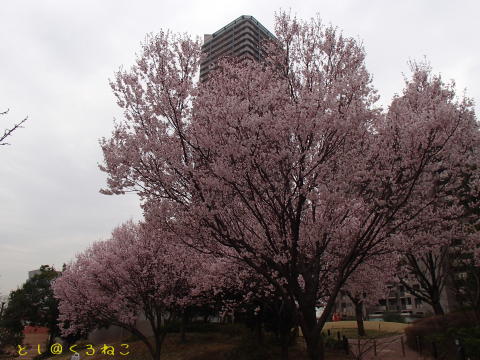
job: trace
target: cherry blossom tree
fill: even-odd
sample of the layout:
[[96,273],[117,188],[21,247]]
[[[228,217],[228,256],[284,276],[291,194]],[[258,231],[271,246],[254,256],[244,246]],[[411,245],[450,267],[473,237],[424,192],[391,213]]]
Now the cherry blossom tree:
[[[472,104],[469,99],[455,100],[455,90],[422,66],[414,67],[403,94],[395,97],[386,113],[374,106],[377,97],[364,63],[365,52],[354,39],[346,37],[335,28],[323,26],[318,18],[305,23],[282,13],[276,17],[276,41],[268,46],[268,57],[260,63],[245,59],[221,60],[207,82],[195,83],[200,55],[199,42],[166,33],[148,39],[136,64],[131,70],[118,72],[112,87],[126,118],[117,125],[112,137],[101,142],[105,161],[101,168],[108,174],[108,194],[137,191],[147,212],[163,202],[175,203],[176,219],[182,223],[183,239],[192,246],[217,256],[234,258],[252,269],[277,291],[288,306],[296,309],[310,359],[323,359],[323,344],[320,334],[340,290],[354,271],[369,259],[411,246],[412,238],[426,239],[447,226],[458,235],[467,227],[458,221],[458,205],[451,192],[458,187],[458,178],[466,159],[473,160],[472,150],[479,142]],[[320,305],[326,307],[323,315],[317,320],[315,308]]]
[[[477,166],[477,160],[471,158],[478,158],[479,152],[478,144],[473,144],[468,157],[463,158],[461,163],[451,165],[458,167],[457,174],[460,180],[459,185],[450,195],[456,197],[458,202],[458,210],[454,215],[469,227],[474,234],[469,234],[464,231],[458,231],[458,226],[451,229],[449,227],[451,222],[448,213],[443,222],[445,226],[431,229],[412,237],[411,246],[404,248],[397,275],[402,285],[418,298],[432,306],[435,315],[444,315],[444,310],[440,300],[448,282],[452,280],[457,272],[462,272],[457,269],[457,265],[466,259],[475,260],[473,254],[478,247],[477,235],[478,227],[478,213],[480,194]],[[420,239],[415,238],[420,235]],[[419,243],[423,245],[419,247]]]
[[341,292],[346,294],[354,306],[358,335],[361,336],[366,336],[363,320],[364,320],[364,308],[368,306],[377,304],[379,300],[383,299],[388,290],[388,286],[394,281],[397,261],[395,261],[396,254],[389,254],[387,255],[379,256],[372,258],[358,267],[347,280]]
[[[54,285],[55,296],[59,299],[60,321],[69,326],[63,328],[64,335],[76,332],[87,332],[97,327],[115,325],[126,329],[145,343],[153,359],[160,359],[162,343],[167,333],[168,324],[180,316],[184,308],[192,303],[198,289],[196,284],[203,284],[196,276],[204,273],[205,262],[194,252],[174,240],[168,232],[148,232],[139,225],[128,222],[114,230],[110,240],[95,243],[68,266]],[[150,334],[143,333],[136,326],[136,321],[143,312],[152,330],[154,341],[149,340]]]
[[441,296],[444,290],[449,277],[449,269],[448,262],[449,250],[447,245],[434,251],[431,250],[424,254],[406,253],[400,264],[399,279],[400,283],[412,294],[423,301],[432,306],[433,311],[437,315],[442,315],[445,313],[441,302]]

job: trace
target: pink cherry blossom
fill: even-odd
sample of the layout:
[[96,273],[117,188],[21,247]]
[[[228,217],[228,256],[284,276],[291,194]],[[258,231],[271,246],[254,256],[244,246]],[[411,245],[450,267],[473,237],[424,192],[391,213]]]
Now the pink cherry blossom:
[[[54,287],[55,296],[59,299],[60,321],[69,326],[62,331],[66,334],[74,332],[87,332],[92,329],[103,326],[116,325],[128,330],[146,344],[154,360],[160,359],[161,346],[167,330],[165,326],[170,322],[179,318],[185,308],[194,304],[199,304],[198,296],[205,290],[205,281],[201,280],[207,272],[205,268],[209,262],[198,253],[178,242],[169,231],[158,228],[154,231],[147,231],[149,227],[127,222],[113,231],[111,239],[95,243],[73,261],[55,282]],[[136,326],[136,321],[142,313],[149,322],[154,338],[153,342],[149,340],[149,334],[142,333]]]
[[[286,302],[295,304],[311,360],[323,359],[321,330],[333,307],[336,296],[352,274],[371,259],[415,247],[423,251],[454,236],[463,236],[473,229],[472,223],[461,219],[464,215],[457,196],[464,171],[476,173],[478,166],[478,130],[470,99],[456,99],[454,87],[445,83],[426,66],[412,64],[412,78],[407,79],[404,92],[394,98],[386,112],[376,106],[377,95],[364,62],[364,50],[354,39],[344,36],[336,28],[323,26],[318,18],[305,23],[281,12],[276,21],[276,41],[268,45],[268,56],[261,62],[239,59],[222,59],[204,83],[195,83],[200,55],[198,42],[164,32],[149,39],[133,69],[118,73],[112,87],[125,116],[110,138],[101,142],[105,160],[102,168],[108,175],[108,193],[137,192],[143,201],[146,217],[154,217],[157,208],[169,203],[182,240],[198,250],[217,257],[236,259],[263,278]],[[473,175],[470,191],[478,195],[478,175]],[[324,314],[316,320],[315,307],[325,306]],[[478,246],[478,237],[473,236],[472,249]]]

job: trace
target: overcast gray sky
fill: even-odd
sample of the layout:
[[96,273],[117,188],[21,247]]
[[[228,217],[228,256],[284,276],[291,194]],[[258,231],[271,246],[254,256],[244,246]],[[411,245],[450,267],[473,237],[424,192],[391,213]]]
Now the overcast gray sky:
[[273,32],[274,12],[281,8],[290,9],[301,18],[308,18],[318,12],[324,22],[336,25],[346,34],[362,40],[367,53],[367,64],[381,97],[381,104],[387,104],[395,92],[401,92],[403,84],[402,73],[408,73],[408,60],[421,60],[425,55],[435,71],[441,73],[445,79],[455,79],[460,94],[466,87],[468,95],[480,102],[480,54],[478,17],[480,6],[477,1],[425,0],[277,1],[199,1],[43,0],[17,0],[0,3],[0,110],[10,109],[8,116],[0,118],[0,131],[27,116],[27,123],[9,139],[12,145],[0,148],[0,294],[5,294],[23,283],[29,271],[43,264],[51,264],[59,267],[96,240],[106,238],[114,227],[131,218],[140,220],[141,214],[136,196],[105,196],[98,192],[105,183],[105,175],[96,167],[103,159],[97,139],[110,134],[114,117],[121,117],[107,81],[122,64],[128,67],[132,64],[146,34],[164,28],[199,36],[216,31],[240,15],[252,15]]

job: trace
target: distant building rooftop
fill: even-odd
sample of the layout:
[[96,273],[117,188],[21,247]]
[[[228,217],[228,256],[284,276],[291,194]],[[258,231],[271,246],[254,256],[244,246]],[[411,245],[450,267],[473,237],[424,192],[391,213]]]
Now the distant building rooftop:
[[39,269],[35,270],[33,270],[28,272],[28,278],[31,279],[36,275],[37,275],[41,274],[41,270]]
[[261,45],[262,41],[268,39],[275,39],[274,35],[252,16],[246,15],[242,15],[219,30],[211,34],[205,34],[202,50],[207,56],[202,62],[200,68],[200,80],[204,81],[208,73],[214,65],[217,60],[224,56],[247,57],[259,60],[265,56],[265,52]]

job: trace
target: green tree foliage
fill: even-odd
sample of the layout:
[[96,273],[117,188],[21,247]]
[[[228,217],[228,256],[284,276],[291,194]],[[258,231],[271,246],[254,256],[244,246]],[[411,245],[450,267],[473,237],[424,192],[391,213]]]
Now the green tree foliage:
[[49,348],[55,338],[61,334],[57,325],[58,311],[58,301],[54,298],[51,286],[52,281],[60,274],[53,267],[44,264],[40,268],[40,272],[29,279],[19,288],[11,292],[8,299],[8,304],[5,309],[1,320],[2,338],[2,344],[19,345],[23,339],[23,329],[24,325],[40,326],[48,328],[49,332],[49,336],[47,342],[47,348]]
[[9,347],[13,347],[17,345],[22,343],[23,339],[23,327],[22,323],[19,318],[15,317],[15,316],[11,310],[8,306],[2,313],[0,317],[0,354],[5,353]]

